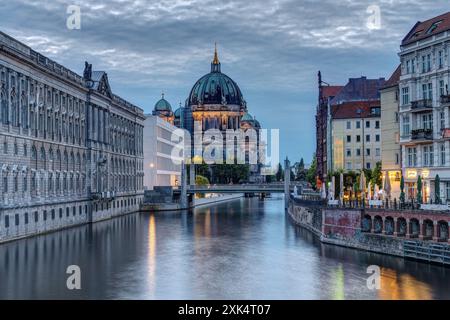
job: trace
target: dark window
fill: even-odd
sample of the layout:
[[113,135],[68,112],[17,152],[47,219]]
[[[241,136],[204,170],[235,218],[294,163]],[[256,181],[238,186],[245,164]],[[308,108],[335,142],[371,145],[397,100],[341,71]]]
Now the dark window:
[[5,217],[5,228],[9,228],[9,217],[7,214]]
[[72,209],[73,216],[77,215],[76,214],[76,209],[75,205]]
[[376,121],[375,124],[375,128],[378,129],[380,128],[380,121]]
[[43,220],[46,221],[47,219],[47,212],[45,209],[43,212]]
[[63,210],[61,207],[59,210],[59,218],[62,219],[63,217]]
[[53,208],[51,211],[51,217],[53,221],[55,218],[55,211]]
[[366,142],[370,142],[370,135],[366,135]]
[[69,217],[70,213],[70,209],[68,208],[66,208],[66,217]]
[[39,220],[39,216],[38,211],[35,211],[34,214],[35,222],[36,224]]
[[351,136],[349,135],[347,135],[347,142],[350,143],[351,141]]
[[19,214],[15,214],[15,225],[18,226],[19,224]]
[[376,141],[379,142],[380,140],[380,136],[378,133],[376,136]]
[[82,206],[79,206],[79,214],[81,217],[82,213]]
[[24,216],[24,223],[27,224],[29,223],[29,217],[28,213],[25,213]]
[[365,127],[368,128],[370,128],[370,121],[366,121]]
[[359,142],[361,141],[361,136],[359,135],[356,136],[356,141]]

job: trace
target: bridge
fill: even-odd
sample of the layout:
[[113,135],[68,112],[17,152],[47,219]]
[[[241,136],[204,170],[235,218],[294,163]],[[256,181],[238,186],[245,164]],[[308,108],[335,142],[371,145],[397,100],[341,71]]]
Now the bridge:
[[[205,193],[285,193],[285,188],[284,184],[237,184],[233,185],[206,185],[202,186],[198,185],[193,185],[187,186],[186,191],[188,194]],[[294,188],[294,183],[289,186],[292,191]]]

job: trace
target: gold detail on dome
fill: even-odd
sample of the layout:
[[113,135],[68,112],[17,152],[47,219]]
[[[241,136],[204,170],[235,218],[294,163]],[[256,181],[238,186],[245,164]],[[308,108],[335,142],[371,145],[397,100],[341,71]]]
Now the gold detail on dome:
[[217,44],[215,41],[215,47],[214,58],[212,63],[215,65],[216,65],[220,64],[218,56],[217,48]]

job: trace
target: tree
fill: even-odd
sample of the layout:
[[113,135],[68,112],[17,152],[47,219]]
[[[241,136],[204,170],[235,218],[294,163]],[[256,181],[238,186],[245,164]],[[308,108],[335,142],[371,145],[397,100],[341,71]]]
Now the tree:
[[317,160],[315,154],[313,154],[313,161],[310,167],[307,171],[306,175],[306,179],[311,185],[313,189],[315,189],[317,188],[316,183],[316,178],[317,164]]
[[440,193],[440,179],[439,175],[436,175],[435,180],[435,203],[437,204],[441,204]]
[[422,193],[422,180],[420,175],[418,176],[417,185],[417,202],[418,204],[422,204],[423,200]]
[[208,178],[205,177],[200,175],[196,175],[195,181],[196,185],[208,185],[209,183],[209,182]]
[[300,161],[297,165],[296,163],[295,171],[296,170],[295,180],[300,181],[305,181],[307,173],[305,169],[304,160],[302,157]]
[[283,169],[281,163],[279,163],[278,166],[277,172],[275,176],[276,176],[276,178],[277,182],[282,181],[283,181],[284,175]]
[[400,186],[400,191],[401,189],[400,196],[400,203],[403,205],[405,203],[405,199],[404,184],[404,179],[403,175],[401,175]]

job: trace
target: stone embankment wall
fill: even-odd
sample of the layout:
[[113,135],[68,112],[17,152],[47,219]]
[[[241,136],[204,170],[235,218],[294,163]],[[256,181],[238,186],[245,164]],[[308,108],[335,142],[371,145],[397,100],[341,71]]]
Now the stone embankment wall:
[[[375,215],[375,212],[368,210],[337,208],[330,209],[319,202],[298,200],[290,199],[288,209],[288,214],[294,223],[311,231],[320,237],[321,242],[336,245],[380,253],[404,257],[410,257],[418,259],[446,264],[450,264],[450,256],[446,254],[450,251],[450,247],[445,239],[438,243],[434,243],[431,241],[422,241],[419,237],[415,240],[404,237],[400,237],[397,233],[390,235],[385,232],[383,227],[381,233],[365,232],[362,230],[363,218],[367,219],[367,215]],[[425,252],[429,249],[439,253],[434,258],[428,254],[420,254],[421,251]],[[438,215],[441,222],[443,220],[442,215]],[[414,247],[418,249],[414,253]]]

